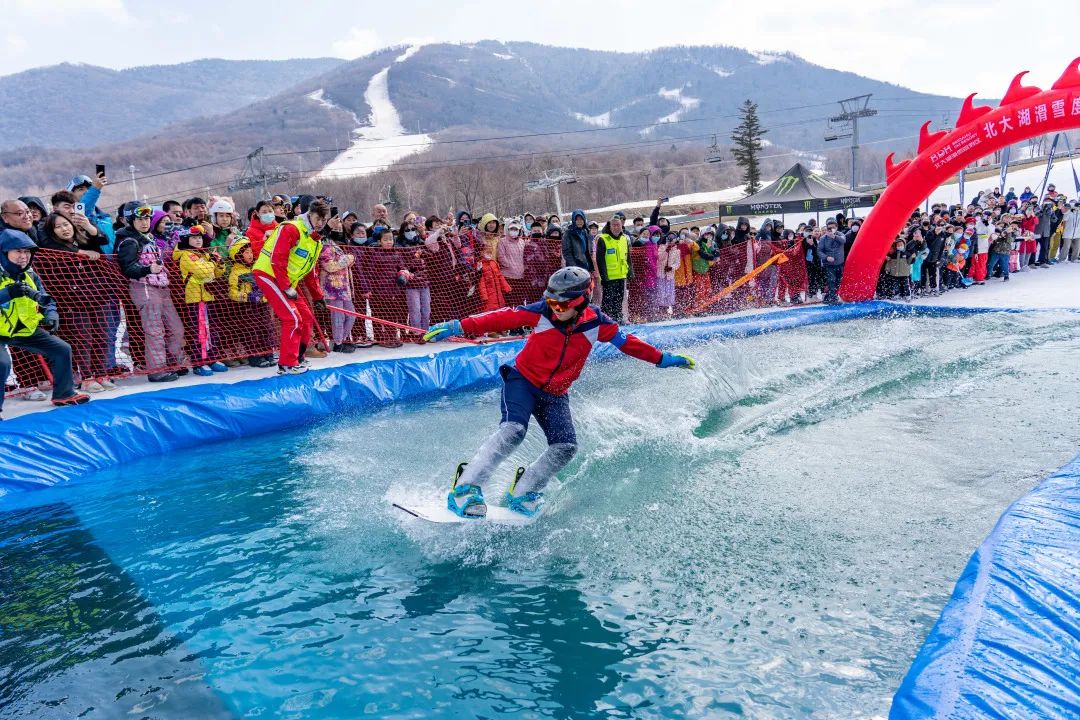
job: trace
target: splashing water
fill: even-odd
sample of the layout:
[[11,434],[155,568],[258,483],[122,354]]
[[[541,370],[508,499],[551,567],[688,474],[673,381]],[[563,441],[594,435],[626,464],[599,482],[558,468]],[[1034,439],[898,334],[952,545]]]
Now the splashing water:
[[[436,526],[405,518],[389,501],[442,497],[452,471],[498,423],[497,391],[462,394],[341,418],[297,432],[214,445],[167,458],[153,458],[64,487],[21,495],[0,514],[2,610],[0,714],[5,717],[125,717],[132,712],[162,717],[477,717],[516,712],[522,717],[663,717],[852,718],[881,716],[969,555],[1008,503],[1073,454],[1080,393],[1070,369],[1080,347],[1080,321],[1074,315],[1050,314],[943,319],[862,320],[695,347],[700,372],[659,371],[629,359],[591,365],[572,395],[581,452],[550,488],[544,518],[528,527]],[[536,427],[498,475],[503,485],[544,446]]]

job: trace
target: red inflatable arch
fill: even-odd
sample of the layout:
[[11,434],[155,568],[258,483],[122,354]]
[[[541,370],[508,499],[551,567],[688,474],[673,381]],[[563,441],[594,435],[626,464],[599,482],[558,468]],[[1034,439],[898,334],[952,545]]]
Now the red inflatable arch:
[[1027,71],[1019,73],[1012,81],[998,108],[973,105],[974,92],[964,102],[954,130],[930,132],[929,121],[921,127],[918,153],[915,158],[894,165],[892,153],[886,160],[887,187],[863,224],[846,262],[839,294],[845,301],[863,301],[873,299],[880,269],[890,246],[911,214],[935,189],[972,162],[1012,144],[1048,133],[1080,128],[1080,58],[1076,58],[1049,90],[1023,86],[1020,81]]

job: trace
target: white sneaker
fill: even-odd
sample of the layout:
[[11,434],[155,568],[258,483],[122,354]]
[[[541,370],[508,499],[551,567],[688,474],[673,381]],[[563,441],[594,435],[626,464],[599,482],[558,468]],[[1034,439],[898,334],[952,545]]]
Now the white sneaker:
[[304,365],[291,366],[287,367],[278,365],[277,375],[297,375],[306,373],[309,368]]
[[105,391],[105,388],[102,384],[95,380],[84,380],[81,384],[81,391],[88,393],[100,393]]
[[47,395],[39,389],[36,388],[31,391],[23,396],[23,399],[29,401],[44,401],[48,399]]
[[115,391],[119,389],[113,380],[107,378],[99,381],[99,384],[103,387],[105,391]]

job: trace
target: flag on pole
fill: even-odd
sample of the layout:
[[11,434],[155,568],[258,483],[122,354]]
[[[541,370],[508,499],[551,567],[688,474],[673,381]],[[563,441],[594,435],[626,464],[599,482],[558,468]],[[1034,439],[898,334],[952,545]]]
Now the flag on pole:
[[1060,133],[1056,133],[1053,140],[1050,150],[1045,174],[1037,196],[1038,201],[1041,202],[1043,198],[1043,193],[1047,185],[1050,172],[1052,168],[1057,145],[1060,138]]
[[959,194],[959,202],[960,206],[964,206],[965,192],[965,169],[961,169],[959,173],[959,180],[958,184]]
[[1067,133],[1064,136],[1067,148],[1069,152],[1069,157],[1070,165],[1074,179],[1074,184],[1077,196],[1080,197],[1080,177],[1078,177],[1073,156],[1073,151]]
[[999,184],[999,192],[1004,194],[1007,175],[1011,152],[1011,146],[1008,146],[1002,151]]

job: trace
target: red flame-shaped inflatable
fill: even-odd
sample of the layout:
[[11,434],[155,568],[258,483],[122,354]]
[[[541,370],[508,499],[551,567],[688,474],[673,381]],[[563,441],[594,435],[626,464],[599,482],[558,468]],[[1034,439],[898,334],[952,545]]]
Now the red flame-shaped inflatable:
[[840,295],[845,301],[865,301],[873,298],[880,269],[889,248],[913,211],[938,187],[969,164],[1004,147],[1041,135],[1080,127],[1080,58],[1075,58],[1050,90],[1022,86],[1021,80],[1027,71],[1019,73],[1012,81],[998,108],[972,105],[975,94],[966,97],[954,130],[930,132],[928,122],[921,127],[918,156],[894,165],[892,153],[886,160],[887,187],[863,224],[845,265]]

